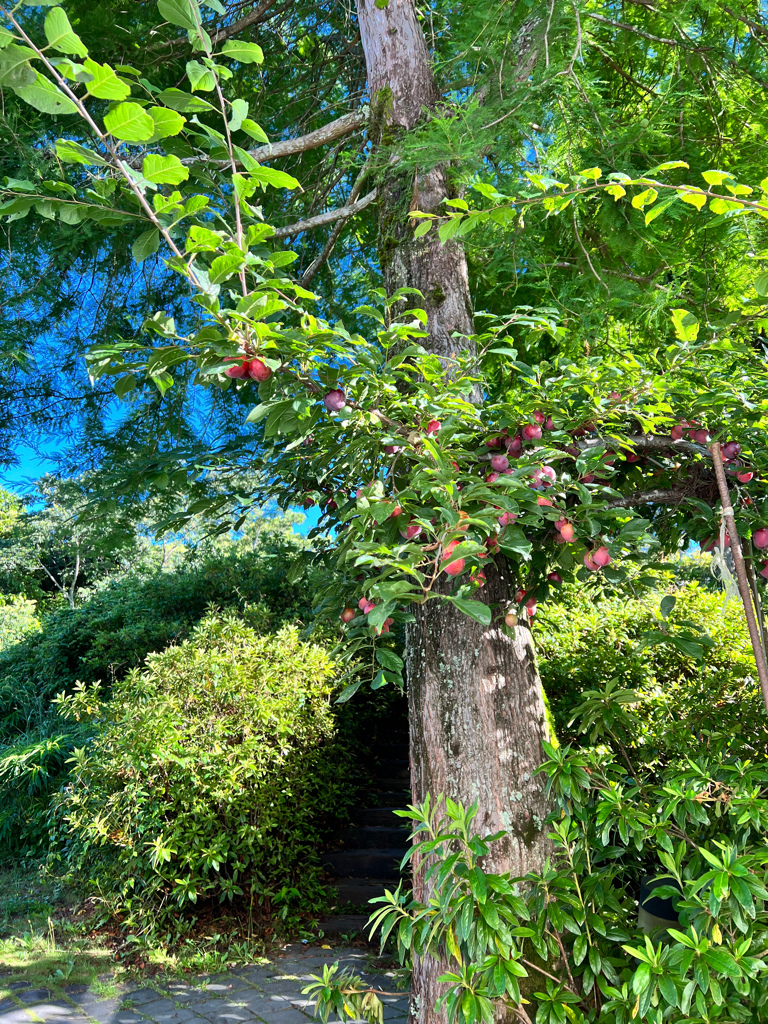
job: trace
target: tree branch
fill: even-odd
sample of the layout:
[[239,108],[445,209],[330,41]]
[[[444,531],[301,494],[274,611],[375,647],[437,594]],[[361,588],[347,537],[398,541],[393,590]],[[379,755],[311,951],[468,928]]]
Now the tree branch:
[[667,38],[655,36],[640,29],[634,26],[607,18],[597,14],[589,12],[583,12],[585,16],[599,22],[624,31],[628,31],[638,35],[648,40],[666,45],[674,46],[678,46],[678,41]]
[[[305,135],[268,144],[249,151],[249,156],[259,163],[285,156],[292,155],[319,147],[351,133],[365,126],[368,120],[369,112],[367,106],[329,122],[320,128]],[[183,165],[190,165],[201,161],[199,156],[182,158]],[[229,166],[229,160],[214,161],[216,167],[225,168]],[[140,155],[136,160],[141,161]]]
[[213,45],[220,43],[236,35],[249,27],[258,23],[266,12],[273,6],[276,0],[261,0],[251,12],[232,24],[222,28],[210,36]]
[[332,223],[342,218],[348,218],[364,209],[377,198],[377,190],[373,189],[359,201],[315,216],[288,226],[277,229],[271,237],[277,239],[293,236],[312,229]]
[[606,503],[605,508],[629,508],[644,505],[654,504],[667,505],[679,505],[689,498],[696,496],[704,500],[708,498],[713,504],[717,496],[716,482],[712,481],[698,486],[692,485],[675,488],[650,490],[645,492],[637,491],[622,498],[613,500]]
[[[349,218],[340,218],[331,233],[322,251],[312,262],[300,279],[300,284],[307,288],[320,269],[328,259]],[[345,205],[348,206],[356,202],[368,173],[370,169],[369,163],[367,160],[353,186]]]

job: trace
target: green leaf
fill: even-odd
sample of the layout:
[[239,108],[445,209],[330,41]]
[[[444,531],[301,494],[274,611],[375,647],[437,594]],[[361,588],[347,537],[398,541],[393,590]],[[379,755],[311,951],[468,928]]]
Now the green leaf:
[[198,23],[190,0],[158,0],[158,9],[161,16],[168,22],[189,31],[196,32],[198,28]]
[[269,139],[267,135],[261,127],[256,122],[249,118],[245,118],[239,128],[252,138],[265,144],[269,144]]
[[724,172],[719,170],[709,170],[702,173],[702,176],[706,183],[712,186],[718,186],[727,180],[733,180],[733,175],[728,172]]
[[661,614],[664,619],[668,619],[669,615],[675,606],[677,598],[673,595],[666,595],[662,600],[660,606]]
[[678,196],[684,203],[695,206],[699,211],[706,205],[707,199],[706,193],[700,190],[686,189],[678,192]]
[[632,198],[631,205],[637,209],[643,209],[646,205],[650,205],[656,200],[658,193],[654,188],[648,188]]
[[209,272],[209,279],[212,284],[217,284],[226,280],[234,274],[244,263],[243,257],[235,253],[231,253],[217,257],[212,261]]
[[265,185],[269,185],[275,188],[281,188],[292,189],[300,187],[297,179],[285,172],[269,167],[260,167],[249,172],[249,177],[253,180]]
[[233,39],[226,41],[220,54],[241,63],[256,63],[261,64],[263,61],[263,52],[260,46],[256,44]]
[[763,298],[768,298],[768,273],[763,273],[758,277],[754,283],[754,287],[758,295]]
[[15,39],[14,35],[10,32],[0,27],[0,49],[7,47]]
[[42,75],[38,73],[34,83],[26,85],[13,87],[16,94],[29,105],[43,113],[56,115],[77,113],[77,105]]
[[107,65],[100,65],[89,57],[85,62],[85,68],[92,77],[92,80],[85,83],[85,87],[88,94],[100,99],[123,100],[130,96],[131,88],[129,83],[119,79],[114,69]]
[[127,394],[136,387],[137,381],[133,374],[128,374],[127,376],[121,377],[116,381],[114,389],[117,397],[122,399]]
[[699,324],[695,317],[688,310],[682,309],[674,309],[671,313],[672,322],[675,330],[675,335],[679,340],[686,341],[694,341],[698,338]]
[[414,231],[414,238],[419,238],[427,234],[431,229],[433,224],[432,220],[424,220],[420,223],[419,223]]
[[232,132],[238,131],[247,117],[249,107],[248,102],[243,99],[237,98],[231,102],[231,113],[229,121],[229,127]]
[[130,102],[123,102],[106,114],[104,120],[107,131],[118,139],[131,142],[146,142],[151,138],[154,132],[154,121],[139,104]]
[[54,49],[62,53],[85,57],[89,52],[77,34],[73,31],[65,11],[59,7],[53,7],[46,16],[44,26],[45,35],[49,45]]
[[491,611],[489,607],[480,601],[462,598],[452,598],[452,603],[464,613],[484,625],[490,625],[491,621]]
[[154,228],[144,232],[136,238],[132,246],[132,254],[135,261],[139,264],[158,250],[160,242],[160,235],[159,230]]
[[167,107],[182,113],[198,113],[215,109],[212,104],[202,98],[175,88],[169,88],[159,93],[156,98]]
[[107,162],[95,152],[71,140],[65,139],[57,139],[55,144],[56,152],[62,162],[96,166],[108,166]]
[[6,86],[14,88],[35,82],[37,73],[29,63],[30,59],[35,57],[35,51],[28,47],[11,44],[0,50],[0,86]]
[[216,84],[216,78],[212,71],[197,61],[193,60],[186,63],[186,71],[193,92],[198,91],[214,91]]
[[154,124],[154,131],[152,137],[148,141],[152,142],[179,134],[186,122],[185,118],[174,110],[163,107],[152,107],[146,111],[152,119]]
[[677,201],[677,195],[673,195],[673,196],[656,205],[650,210],[646,214],[644,219],[646,226],[662,214]]
[[402,659],[394,652],[386,648],[378,648],[376,651],[376,660],[383,668],[393,672],[400,673],[404,666]]
[[145,179],[155,184],[178,185],[189,177],[189,171],[181,162],[179,158],[173,155],[165,156],[150,154],[144,158],[142,166],[142,173]]

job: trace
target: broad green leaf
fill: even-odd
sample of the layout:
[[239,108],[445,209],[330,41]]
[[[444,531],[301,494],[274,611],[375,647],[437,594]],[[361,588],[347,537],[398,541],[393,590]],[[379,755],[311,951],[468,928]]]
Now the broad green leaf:
[[96,166],[108,166],[107,162],[95,152],[71,140],[63,139],[57,139],[55,145],[57,154],[62,162]]
[[132,246],[132,254],[135,261],[139,264],[158,250],[160,242],[160,234],[158,230],[154,228],[144,232],[136,238]]
[[218,284],[226,280],[234,274],[244,263],[243,257],[235,253],[231,253],[217,257],[212,261],[209,272],[209,279],[212,284]]
[[238,98],[231,102],[231,113],[229,121],[229,127],[232,132],[238,131],[247,117],[249,107],[248,102],[243,99]]
[[706,193],[700,190],[681,190],[678,194],[680,199],[686,204],[693,205],[700,211],[707,201],[707,197]]
[[130,85],[118,78],[115,70],[108,65],[100,65],[89,57],[85,62],[85,69],[92,76],[92,80],[84,84],[88,94],[100,99],[123,100],[129,96],[131,91]]
[[695,341],[698,335],[699,328],[699,324],[695,317],[688,311],[684,309],[676,309],[671,312],[672,321],[675,331],[675,335],[679,340],[686,341]]
[[768,273],[763,273],[758,277],[754,283],[754,287],[758,295],[764,298],[768,297]]
[[154,154],[149,154],[144,159],[142,165],[142,174],[146,180],[156,184],[178,185],[189,177],[189,171],[181,162],[178,157],[171,155],[165,156]]
[[158,0],[158,9],[161,16],[168,22],[192,32],[198,31],[198,24],[192,4],[189,0]]
[[123,397],[136,387],[137,381],[133,374],[128,374],[127,376],[121,377],[116,381],[114,389],[117,397],[122,399]]
[[626,194],[626,189],[622,186],[618,184],[613,184],[605,189],[606,193],[612,196],[615,202]]
[[702,172],[702,176],[706,183],[713,186],[718,186],[726,180],[733,178],[733,175],[727,172],[716,170],[710,170]]
[[86,211],[77,205],[61,204],[59,208],[59,217],[62,222],[69,225],[75,225],[82,222],[86,215]]
[[0,27],[0,50],[6,47],[13,42],[15,37],[12,33]]
[[38,74],[28,61],[35,57],[35,52],[31,48],[11,44],[0,50],[0,86],[15,87],[34,83]]
[[77,105],[42,75],[38,73],[36,77],[36,81],[32,84],[14,87],[16,94],[29,105],[44,113],[56,115],[77,113]]
[[647,172],[646,178],[660,171],[682,168],[689,169],[689,164],[682,160],[674,160],[672,161],[668,161],[658,165]]
[[635,209],[642,209],[647,205],[653,204],[658,196],[658,191],[652,188],[647,188],[642,192],[633,197],[631,204]]
[[146,111],[152,119],[154,124],[154,131],[152,137],[148,141],[152,142],[179,134],[187,120],[180,114],[174,110],[163,107],[152,107]]
[[591,180],[596,181],[602,176],[602,170],[598,167],[592,167],[579,172],[578,173],[578,177],[586,178]]
[[427,234],[431,229],[433,224],[432,220],[425,220],[418,224],[414,232],[414,238],[419,238]]
[[648,225],[659,216],[665,212],[668,208],[676,202],[678,196],[674,195],[673,196],[656,205],[645,214],[645,224]]
[[226,40],[220,54],[241,63],[263,63],[263,52],[260,46],[256,44],[234,39]]
[[261,127],[256,122],[249,118],[245,118],[240,125],[240,129],[255,140],[266,144],[270,143],[267,135]]
[[484,625],[490,625],[491,621],[491,611],[489,607],[480,601],[462,598],[453,598],[452,603],[464,613]]
[[79,36],[73,31],[65,11],[60,7],[54,7],[47,13],[44,24],[44,30],[49,46],[61,53],[70,54],[82,57],[87,56],[88,51]]
[[186,63],[186,71],[193,92],[198,91],[214,91],[216,84],[216,78],[212,71],[197,61],[193,60]]
[[107,131],[118,139],[131,142],[146,142],[151,138],[154,132],[154,121],[138,103],[123,102],[106,114],[104,121]]
[[210,103],[201,97],[190,94],[176,88],[169,88],[158,94],[156,99],[173,110],[183,113],[197,113],[215,109]]
[[394,652],[386,648],[378,648],[376,652],[376,660],[383,668],[393,672],[400,673],[404,666],[402,659]]
[[249,175],[252,180],[264,185],[270,185],[271,187],[280,188],[293,189],[299,187],[299,183],[297,179],[285,172],[269,167],[261,167],[250,171]]

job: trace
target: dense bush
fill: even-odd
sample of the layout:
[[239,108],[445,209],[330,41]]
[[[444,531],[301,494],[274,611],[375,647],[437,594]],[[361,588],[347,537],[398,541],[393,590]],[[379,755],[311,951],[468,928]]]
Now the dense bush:
[[[655,591],[639,599],[605,598],[595,601],[581,588],[566,588],[562,602],[542,605],[534,629],[543,680],[561,740],[574,736],[567,726],[585,691],[602,689],[613,679],[618,687],[635,691],[631,698],[639,701],[631,742],[646,745],[645,759],[653,759],[655,751],[689,750],[691,736],[701,737],[697,743],[710,744],[719,734],[753,745],[760,742],[752,730],[764,719],[746,623],[740,603],[731,601],[724,610],[722,593],[714,593],[694,582],[669,592],[677,599],[667,621],[661,618],[660,605],[663,594]],[[712,645],[703,647],[701,659],[690,657],[688,635],[695,635],[697,629],[708,635]],[[663,634],[666,629],[669,640],[645,646],[648,633]]]
[[50,699],[58,692],[72,689],[79,680],[89,685],[98,681],[106,688],[142,662],[148,653],[157,651],[188,636],[211,602],[223,609],[261,603],[265,627],[275,629],[289,621],[307,621],[311,613],[313,590],[301,572],[293,584],[285,576],[301,552],[301,540],[284,533],[263,531],[258,546],[234,543],[203,558],[190,558],[171,571],[127,575],[108,582],[77,609],[59,608],[45,616],[42,631],[0,651],[0,743],[31,730],[45,732]]
[[304,895],[317,883],[319,842],[324,830],[344,816],[351,796],[346,780],[347,754],[335,743],[331,700],[335,678],[335,666],[324,649],[301,641],[291,626],[265,637],[234,615],[209,615],[182,644],[148,658],[144,671],[135,670],[115,685],[111,699],[100,703],[91,689],[82,688],[59,701],[60,714],[73,720],[91,719],[96,729],[92,743],[77,751],[70,782],[57,799],[53,814],[60,856],[95,889],[109,896],[112,909],[126,914],[133,923],[169,921],[177,911],[203,900],[256,896],[258,902],[274,889],[289,885]]
[[[440,898],[427,904],[413,900],[409,892],[388,893],[374,916],[384,936],[393,935],[404,966],[428,952],[444,961],[445,1002],[450,1023],[493,1024],[503,1003],[520,1018],[540,1024],[629,1024],[646,1020],[650,1024],[762,1024],[768,1020],[768,771],[764,746],[752,761],[739,756],[720,723],[721,710],[715,701],[705,702],[696,715],[709,744],[679,730],[679,709],[673,698],[656,706],[650,732],[671,734],[680,764],[646,758],[642,745],[643,697],[630,704],[633,692],[607,687],[577,708],[578,728],[597,744],[588,748],[550,747],[544,767],[553,811],[544,826],[552,839],[552,862],[521,880],[484,871],[483,859],[498,836],[477,836],[471,827],[474,810],[429,802],[412,811],[419,856],[430,855],[432,883]],[[378,1008],[366,982],[334,973],[311,987],[325,1015],[342,1001],[352,1008],[349,1014],[376,1022]],[[655,918],[638,919],[641,882],[656,881],[653,898],[670,900],[665,922]]]

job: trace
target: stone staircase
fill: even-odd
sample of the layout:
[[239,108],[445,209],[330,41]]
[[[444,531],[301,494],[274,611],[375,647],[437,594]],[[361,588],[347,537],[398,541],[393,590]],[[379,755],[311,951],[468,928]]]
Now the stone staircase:
[[338,890],[336,905],[338,912],[320,922],[320,928],[327,934],[349,934],[363,930],[372,907],[368,907],[368,901],[396,887],[400,879],[399,865],[408,848],[409,823],[395,814],[395,810],[404,808],[411,802],[408,745],[406,741],[399,743],[391,742],[375,747],[372,753],[371,784],[361,805],[352,812],[352,823],[339,837],[338,844],[324,853],[323,864],[329,883]]

